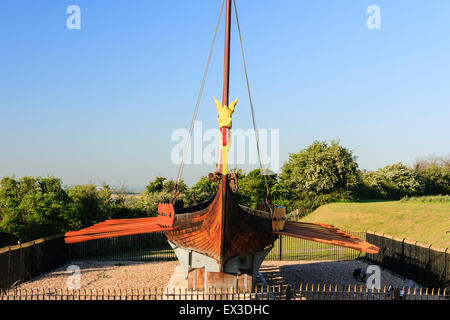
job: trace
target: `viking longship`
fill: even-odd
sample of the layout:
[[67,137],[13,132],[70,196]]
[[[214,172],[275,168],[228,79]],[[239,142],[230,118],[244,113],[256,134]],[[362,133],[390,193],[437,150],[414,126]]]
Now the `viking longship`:
[[[175,186],[170,202],[158,204],[158,217],[108,220],[78,231],[68,232],[64,235],[66,243],[73,243],[97,239],[155,232],[163,232],[176,253],[190,287],[202,287],[209,285],[228,288],[236,284],[248,287],[267,253],[273,248],[274,243],[280,235],[298,238],[350,248],[368,253],[378,253],[378,248],[360,239],[329,225],[318,223],[308,223],[286,220],[286,209],[273,206],[270,202],[270,193],[266,193],[264,209],[260,210],[243,206],[238,203],[235,193],[239,175],[228,171],[228,152],[230,147],[232,116],[237,104],[237,99],[229,104],[230,36],[232,0],[223,0],[208,61],[208,66],[223,9],[226,3],[223,94],[221,103],[215,99],[218,117],[220,140],[217,171],[209,174],[210,181],[218,183],[215,195],[205,202],[189,207],[183,207],[177,199],[179,192]],[[233,0],[245,68],[245,60],[235,0]],[[253,106],[249,89],[248,92],[256,132]],[[193,118],[197,113],[199,100]],[[245,70],[246,77],[248,85],[247,69]],[[180,168],[177,183],[180,177]],[[257,144],[259,151],[259,140]]]

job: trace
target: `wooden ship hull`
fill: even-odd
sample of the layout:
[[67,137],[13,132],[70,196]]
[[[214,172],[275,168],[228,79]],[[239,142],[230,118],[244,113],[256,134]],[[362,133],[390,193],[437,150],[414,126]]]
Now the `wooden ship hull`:
[[180,210],[182,212],[175,212],[173,225],[174,229],[165,232],[168,240],[179,247],[198,252],[215,260],[218,264],[221,271],[226,262],[231,258],[261,251],[272,245],[278,236],[272,232],[272,220],[270,213],[247,208],[238,204],[228,182],[228,177],[224,174],[219,182],[217,192],[211,200],[201,205],[204,209],[196,210],[199,206]]
[[275,240],[281,235],[345,247],[369,253],[377,253],[379,249],[369,243],[327,224],[285,221],[285,209],[278,210],[282,215],[276,214],[276,209],[271,213],[245,207],[238,204],[228,182],[228,175],[222,175],[215,195],[208,201],[190,208],[176,208],[170,203],[159,203],[157,217],[134,219],[121,219],[109,220],[81,230],[66,233],[65,238],[66,243],[73,243],[97,239],[154,232],[164,232],[168,241],[176,253],[186,280],[185,288],[203,290],[211,286],[218,289],[241,288],[245,290],[251,290],[262,262],[273,247]]

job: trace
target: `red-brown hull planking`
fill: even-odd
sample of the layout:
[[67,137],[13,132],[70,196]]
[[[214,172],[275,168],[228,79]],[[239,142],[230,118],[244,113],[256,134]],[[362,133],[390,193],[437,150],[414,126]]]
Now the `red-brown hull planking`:
[[175,229],[165,232],[167,239],[180,247],[193,250],[215,259],[221,267],[231,258],[249,253],[253,253],[264,249],[273,244],[278,236],[272,233],[272,228],[270,216],[263,217],[245,211],[243,207],[239,206],[229,186],[226,175],[219,183],[218,190],[214,198],[207,208],[192,213],[176,214],[174,225]]

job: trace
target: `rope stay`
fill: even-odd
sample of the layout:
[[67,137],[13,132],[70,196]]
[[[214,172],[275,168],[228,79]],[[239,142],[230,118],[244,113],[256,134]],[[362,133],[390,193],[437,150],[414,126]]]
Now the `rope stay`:
[[209,53],[205,69],[203,75],[201,84],[195,107],[194,113],[191,122],[189,132],[184,150],[183,151],[183,156],[178,172],[177,176],[176,181],[172,190],[172,194],[171,201],[176,199],[178,196],[179,190],[178,190],[186,159],[188,149],[190,145],[190,142],[195,122],[198,112],[199,107],[203,93],[204,88],[207,75],[209,68],[212,55],[214,47],[217,34],[219,27],[224,6],[225,0],[223,0],[222,3],[217,22],[215,31]]
[[[183,157],[178,172],[176,181],[173,188],[170,203],[176,200],[180,194],[179,185],[183,171],[188,149],[190,145],[191,138],[200,103],[202,97],[206,79],[209,68],[215,42],[225,2],[225,0],[223,0],[222,3],[217,22],[215,31],[209,53],[200,88],[193,116],[191,122],[189,132],[184,150],[183,151]],[[266,170],[263,163],[260,149],[259,133],[256,122],[256,119],[248,74],[245,57],[242,36],[239,21],[236,3],[236,0],[233,0],[234,8],[242,55],[246,81],[249,100],[251,111],[253,125],[255,133],[257,151],[259,163],[264,180],[266,191],[265,201],[272,215],[273,212],[270,202],[270,191],[266,175]]]
[[236,21],[240,42],[242,56],[246,80],[248,94],[251,111],[254,130],[255,132],[256,144],[259,162],[262,172],[264,179],[266,190],[266,203],[271,213],[272,213],[272,208],[270,204],[270,191],[267,180],[266,174],[266,170],[264,167],[260,150],[260,144],[258,131],[254,109],[254,107],[251,93],[249,80],[245,57],[242,37],[241,32],[236,4],[236,0],[233,0],[234,9],[235,13]]

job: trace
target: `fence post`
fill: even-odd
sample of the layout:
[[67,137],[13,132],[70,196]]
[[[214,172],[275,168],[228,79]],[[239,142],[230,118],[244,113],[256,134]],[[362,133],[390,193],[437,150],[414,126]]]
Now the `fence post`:
[[22,280],[22,279],[24,275],[25,268],[23,260],[23,254],[22,245],[20,241],[19,243],[19,262],[20,268],[19,275],[19,279],[16,279],[16,281],[18,280]]
[[427,276],[427,282],[431,280],[432,280],[433,277],[432,276],[430,280],[430,274],[434,273],[433,272],[433,266],[431,256],[431,250],[432,244],[430,244],[428,252],[428,258],[427,265],[429,265],[429,270]]
[[405,238],[403,238],[402,241],[402,257],[405,257]]
[[8,266],[7,277],[6,286],[9,287],[10,287],[11,283],[10,282],[10,278],[11,262],[11,248],[8,244]]
[[279,260],[282,261],[282,237],[280,234],[279,243]]
[[448,248],[446,248],[444,254],[444,270],[443,275],[444,273],[444,279],[442,279],[443,283],[446,283],[449,277],[448,276],[448,269],[447,260]]

